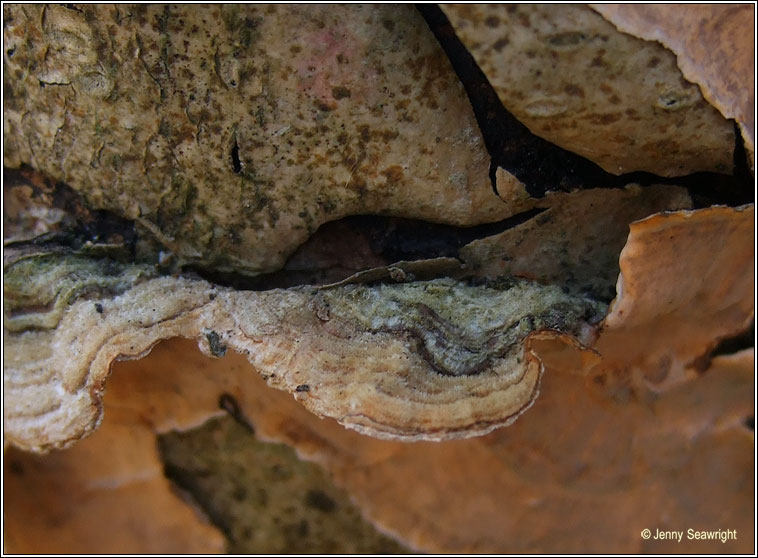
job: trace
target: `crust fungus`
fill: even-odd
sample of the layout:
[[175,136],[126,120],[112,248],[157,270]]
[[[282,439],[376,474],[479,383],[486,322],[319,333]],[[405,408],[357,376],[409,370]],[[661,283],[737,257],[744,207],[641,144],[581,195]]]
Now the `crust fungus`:
[[[734,148],[732,117],[738,120],[752,158],[752,94],[734,93],[749,72],[741,46],[728,78],[702,59],[704,45],[725,43],[719,21],[732,22],[743,9],[699,8],[675,18],[669,10],[574,6],[443,6],[447,28],[411,6],[231,6],[4,6],[4,442],[6,449],[6,544],[17,552],[97,552],[126,549],[125,535],[133,552],[220,552],[226,543],[219,531],[181,502],[163,475],[154,437],[175,430],[191,430],[225,409],[262,439],[284,442],[324,468],[373,524],[416,550],[434,552],[596,552],[749,551],[751,529],[753,349],[717,356],[719,342],[745,333],[754,318],[754,208]],[[721,543],[688,540],[677,546],[641,539],[641,529],[676,530],[689,526],[736,529],[741,536]],[[669,22],[700,21],[703,40],[663,25],[654,33],[637,33],[635,26],[659,11]],[[487,108],[503,113],[531,139],[497,136]],[[497,157],[504,144],[542,178],[532,181]],[[472,82],[454,59],[452,42],[480,65],[483,74]],[[108,502],[121,502],[112,522],[90,536],[90,514],[104,515]],[[70,515],[65,491],[79,507]],[[188,347],[195,342],[210,361]]]
[[[156,436],[196,428],[211,418],[227,415],[220,407],[220,401],[242,421],[254,407],[263,410],[284,403],[285,413],[289,403],[308,415],[289,395],[266,387],[264,380],[252,373],[245,357],[231,352],[225,359],[207,359],[190,340],[175,339],[159,344],[148,358],[115,364],[105,400],[106,413],[96,432],[67,449],[42,456],[11,449],[5,455],[5,507],[14,511],[6,515],[4,544],[7,552],[157,553],[288,552],[319,549],[329,552],[329,538],[355,537],[354,546],[344,545],[335,547],[379,553],[397,552],[397,545],[373,532],[349,503],[346,496],[319,478],[316,464],[303,464],[279,448],[263,451],[245,426],[236,450],[224,447],[228,462],[234,465],[234,481],[250,481],[244,470],[253,466],[268,481],[268,486],[234,485],[232,501],[243,506],[252,522],[239,527],[218,525],[218,514],[200,506],[185,492],[177,490],[164,475],[165,459],[156,442]],[[332,497],[333,514],[317,510],[303,518],[309,522],[311,533],[303,533],[302,520],[298,520],[297,500],[308,497],[309,492],[297,493],[304,487]],[[229,546],[230,531],[253,532],[237,546]],[[278,527],[255,512],[271,516],[271,508],[277,508],[284,525]],[[240,500],[242,491],[259,498],[268,504]],[[343,517],[339,526],[329,527],[337,515]],[[301,478],[306,465],[313,471],[307,478]],[[257,437],[273,442],[273,438],[258,431]],[[210,454],[207,444],[199,453]],[[282,528],[294,523],[295,528],[289,531]],[[316,530],[330,529],[325,535]],[[219,431],[211,439],[219,440]]]
[[[132,434],[119,433],[119,441],[128,453],[141,437],[189,426],[219,412],[218,397],[226,393],[237,401],[241,414],[254,425],[256,437],[294,445],[300,456],[318,462],[361,508],[366,518],[420,552],[476,552],[616,549],[632,553],[663,548],[662,552],[701,551],[750,551],[750,537],[726,541],[645,542],[638,533],[654,522],[673,529],[679,523],[707,524],[725,522],[742,534],[751,532],[752,435],[742,422],[752,412],[753,350],[715,358],[706,373],[655,398],[610,399],[596,382],[562,368],[547,370],[538,400],[525,419],[483,437],[440,443],[419,442],[412,444],[379,440],[348,431],[331,419],[319,420],[285,393],[268,388],[260,377],[250,374],[245,357],[231,352],[223,359],[207,360],[185,339],[160,343],[145,360],[117,363],[105,399],[106,417],[101,429],[72,448],[56,454],[50,465],[39,471],[43,458],[14,451],[6,460],[6,506],[18,511],[6,526],[6,543],[16,550],[39,550],[40,532],[55,540],[79,517],[64,516],[65,502],[83,492],[93,498],[92,485],[64,493],[45,489],[65,475],[55,465],[70,459],[66,472],[79,467],[91,479],[119,479],[124,504],[119,510],[137,509],[145,495],[128,487],[141,484],[108,449],[114,439],[107,435],[118,414],[130,413]],[[71,548],[109,549],[107,543],[96,547],[86,534],[104,513],[86,516],[86,531],[72,529]],[[181,538],[196,553],[208,548],[218,535],[195,530],[196,539]],[[141,508],[145,525],[159,526],[150,508]],[[110,519],[101,527],[107,535],[122,523]],[[176,500],[165,483],[159,487],[165,498]],[[604,540],[580,534],[604,531]],[[97,443],[101,446],[89,453],[83,448]],[[98,465],[106,469],[96,474],[90,471]],[[103,500],[110,490],[102,486]],[[174,540],[169,531],[163,540]]]
[[[159,340],[179,336],[199,338],[206,353],[222,357],[227,346],[245,355],[271,385],[290,391],[310,409],[319,414],[336,418],[344,425],[380,437],[437,440],[481,434],[514,421],[535,399],[542,367],[529,349],[530,335],[545,329],[584,336],[603,315],[604,305],[564,293],[558,288],[517,280],[472,284],[450,279],[370,286],[350,284],[331,287],[245,292],[219,288],[202,281],[166,277],[140,280],[142,267],[112,268],[113,261],[85,262],[75,255],[30,255],[6,265],[6,362],[4,385],[8,398],[5,410],[5,439],[20,447],[35,449],[66,446],[94,428],[100,418],[100,399],[111,361],[142,356]],[[42,311],[24,305],[30,299],[48,304]],[[55,270],[53,277],[46,276],[48,268]]]

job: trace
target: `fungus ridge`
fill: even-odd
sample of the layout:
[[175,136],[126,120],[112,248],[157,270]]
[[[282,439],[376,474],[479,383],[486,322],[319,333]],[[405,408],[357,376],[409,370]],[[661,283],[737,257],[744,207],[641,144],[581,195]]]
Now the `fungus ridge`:
[[[24,315],[6,316],[5,345],[10,348],[5,364],[4,387],[9,395],[5,411],[7,441],[23,448],[40,450],[66,446],[95,428],[101,418],[104,387],[113,360],[144,356],[159,340],[179,336],[198,339],[200,347],[209,356],[220,356],[226,346],[245,355],[271,386],[288,391],[315,414],[332,417],[347,427],[379,437],[405,440],[458,438],[478,435],[509,423],[529,407],[537,395],[542,366],[528,349],[529,337],[547,328],[578,335],[604,314],[605,305],[563,293],[560,289],[524,280],[472,283],[448,278],[391,285],[345,285],[324,289],[298,288],[260,292],[241,292],[214,286],[204,281],[180,277],[145,278],[126,265],[123,274],[134,279],[134,285],[115,293],[105,280],[109,265],[82,264],[80,256],[59,254],[44,256],[45,266],[57,258],[60,267],[87,271],[69,276],[91,288],[83,298],[57,296],[57,304],[65,306],[56,328],[17,332],[6,326]],[[28,275],[28,264],[6,264],[9,285],[18,285],[17,274]],[[76,291],[77,285],[57,286],[63,292]],[[45,322],[43,315],[35,311],[35,319]]]

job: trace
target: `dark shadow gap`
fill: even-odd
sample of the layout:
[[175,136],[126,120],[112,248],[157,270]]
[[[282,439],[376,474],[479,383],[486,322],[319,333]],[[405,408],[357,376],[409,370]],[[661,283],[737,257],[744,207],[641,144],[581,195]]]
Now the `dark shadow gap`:
[[754,432],[755,428],[754,420],[754,416],[749,416],[744,419],[743,423],[746,428],[752,432]]
[[251,421],[247,418],[234,397],[225,392],[220,395],[219,400],[219,407],[225,411],[251,435],[255,435],[255,429]]
[[[195,486],[195,480],[194,478],[197,474],[178,465],[166,463],[164,458],[164,469],[163,474],[171,483],[175,490],[178,490],[184,500],[189,500],[194,505],[201,509],[213,526],[220,530],[227,541],[232,538],[232,532],[225,517],[208,504],[202,494],[198,495]],[[159,448],[161,441],[159,437]]]
[[231,150],[231,157],[233,169],[232,171],[239,175],[242,169],[241,161],[239,157],[239,149],[237,141],[235,136],[234,143]]
[[443,257],[458,257],[459,249],[475,240],[495,235],[517,226],[542,213],[546,209],[536,208],[518,214],[501,221],[468,227],[459,227],[432,223],[411,219],[391,218],[369,215],[346,217],[347,222],[367,234],[373,251],[390,261],[407,261]]
[[755,325],[753,321],[749,328],[743,332],[733,337],[722,339],[709,355],[710,359],[719,356],[735,354],[740,351],[754,347],[755,335]]
[[18,169],[3,168],[3,187],[4,197],[11,195],[14,188],[29,188],[32,194],[28,202],[30,206],[42,211],[53,209],[61,210],[66,215],[55,225],[55,229],[35,237],[16,241],[8,241],[9,232],[8,227],[14,221],[8,215],[4,215],[4,247],[22,247],[26,245],[58,245],[77,250],[90,243],[94,245],[103,244],[120,245],[128,256],[134,257],[137,238],[134,221],[120,216],[110,211],[90,209],[82,195],[67,185],[41,176],[29,166],[25,165]]
[[706,373],[710,368],[714,357],[731,355],[746,349],[754,348],[755,344],[755,325],[753,321],[749,327],[744,331],[736,335],[721,339],[712,350],[707,352],[693,361],[692,366],[700,373]]
[[609,173],[590,160],[559,147],[535,135],[505,108],[483,72],[455,33],[446,16],[436,4],[419,4],[417,8],[428,24],[450,61],[467,93],[492,161],[490,175],[495,190],[494,176],[497,167],[502,167],[521,181],[532,197],[542,197],[549,191],[567,191],[592,188],[620,188],[634,182],[641,185],[664,184],[683,186],[694,194],[696,207],[706,207],[714,204],[739,205],[753,201],[752,177],[748,168],[740,135],[735,153],[735,176],[703,171],[682,177],[667,178],[644,172],[636,172],[619,175]]
[[[460,248],[477,239],[489,237],[519,225],[542,213],[544,209],[537,208],[513,216],[502,221],[469,227],[460,227],[410,219],[369,215],[351,216],[324,224],[290,257],[282,270],[252,277],[232,272],[222,272],[194,265],[185,266],[185,271],[189,271],[214,284],[239,290],[258,291],[312,285],[324,285],[338,282],[368,268],[385,266],[400,261],[414,261],[445,257],[457,258]],[[294,265],[293,261],[304,261],[306,265]],[[312,262],[313,267],[307,268],[307,262]],[[339,245],[326,247],[331,242]]]

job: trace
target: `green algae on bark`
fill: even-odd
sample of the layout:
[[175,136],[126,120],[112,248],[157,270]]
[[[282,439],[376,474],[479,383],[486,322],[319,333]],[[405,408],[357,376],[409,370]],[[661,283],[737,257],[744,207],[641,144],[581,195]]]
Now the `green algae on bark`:
[[3,288],[5,307],[4,328],[16,332],[31,329],[55,329],[63,314],[73,302],[83,297],[99,298],[105,295],[114,296],[122,293],[145,279],[156,276],[155,270],[150,266],[124,264],[111,259],[95,259],[73,254],[50,254],[38,253],[23,257],[4,267]]

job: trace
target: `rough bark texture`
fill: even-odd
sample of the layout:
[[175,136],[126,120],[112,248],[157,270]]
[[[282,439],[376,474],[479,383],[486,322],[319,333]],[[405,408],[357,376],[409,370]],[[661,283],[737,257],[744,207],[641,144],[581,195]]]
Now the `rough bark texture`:
[[671,52],[659,44],[622,33],[587,6],[567,4],[557,5],[442,5],[456,31],[492,84],[505,107],[535,134],[593,161],[614,175],[642,170],[662,176],[678,176],[700,171],[731,172],[734,144],[733,126],[704,100],[698,87],[684,79]]
[[535,279],[543,283],[557,284],[568,291],[601,300],[612,300],[616,293],[616,283],[619,275],[618,258],[628,238],[630,223],[657,212],[692,208],[691,200],[682,188],[655,186],[644,189],[630,185],[623,190],[592,189],[569,194],[548,196],[544,212],[522,224],[495,235],[475,240],[461,249],[461,258],[480,275],[487,277],[514,275]]
[[[723,113],[750,127],[744,101],[755,94],[726,95],[749,74],[740,37],[727,32],[743,9],[725,9],[715,21],[700,7],[672,21],[699,21],[703,41],[661,29],[661,45],[624,34],[587,6],[460,6],[412,8],[407,6],[240,6],[6,5],[4,9],[5,164],[4,175],[4,321],[5,545],[17,552],[273,552],[297,550],[403,552],[358,519],[358,514],[413,549],[434,552],[750,552],[754,533],[754,349],[754,211],[744,149],[734,151],[734,128],[683,78],[676,61]],[[719,52],[735,41],[735,74],[721,80],[703,51]],[[640,536],[643,529],[685,532],[681,542]],[[284,442],[325,469],[296,460],[291,451],[266,441]],[[625,25],[654,13],[630,8]],[[331,533],[354,526],[340,547]],[[687,538],[689,528],[710,539]]]
[[323,223],[351,214],[381,213],[465,226],[505,218],[512,211],[490,189],[487,153],[464,90],[435,39],[413,6],[234,6],[89,5],[74,9],[58,6],[5,5],[5,164],[14,167],[26,163],[81,192],[91,207],[109,210],[138,222],[165,249],[206,268],[234,270],[252,274],[279,269],[288,255]]
[[625,5],[600,4],[591,6],[622,31],[645,39],[658,41],[676,54],[678,64],[687,80],[700,85],[704,97],[726,117],[738,121],[752,163],[754,157],[755,129],[755,91],[751,85],[755,79],[754,49],[748,38],[755,36],[755,5],[709,4],[688,5],[686,9],[663,5]]

